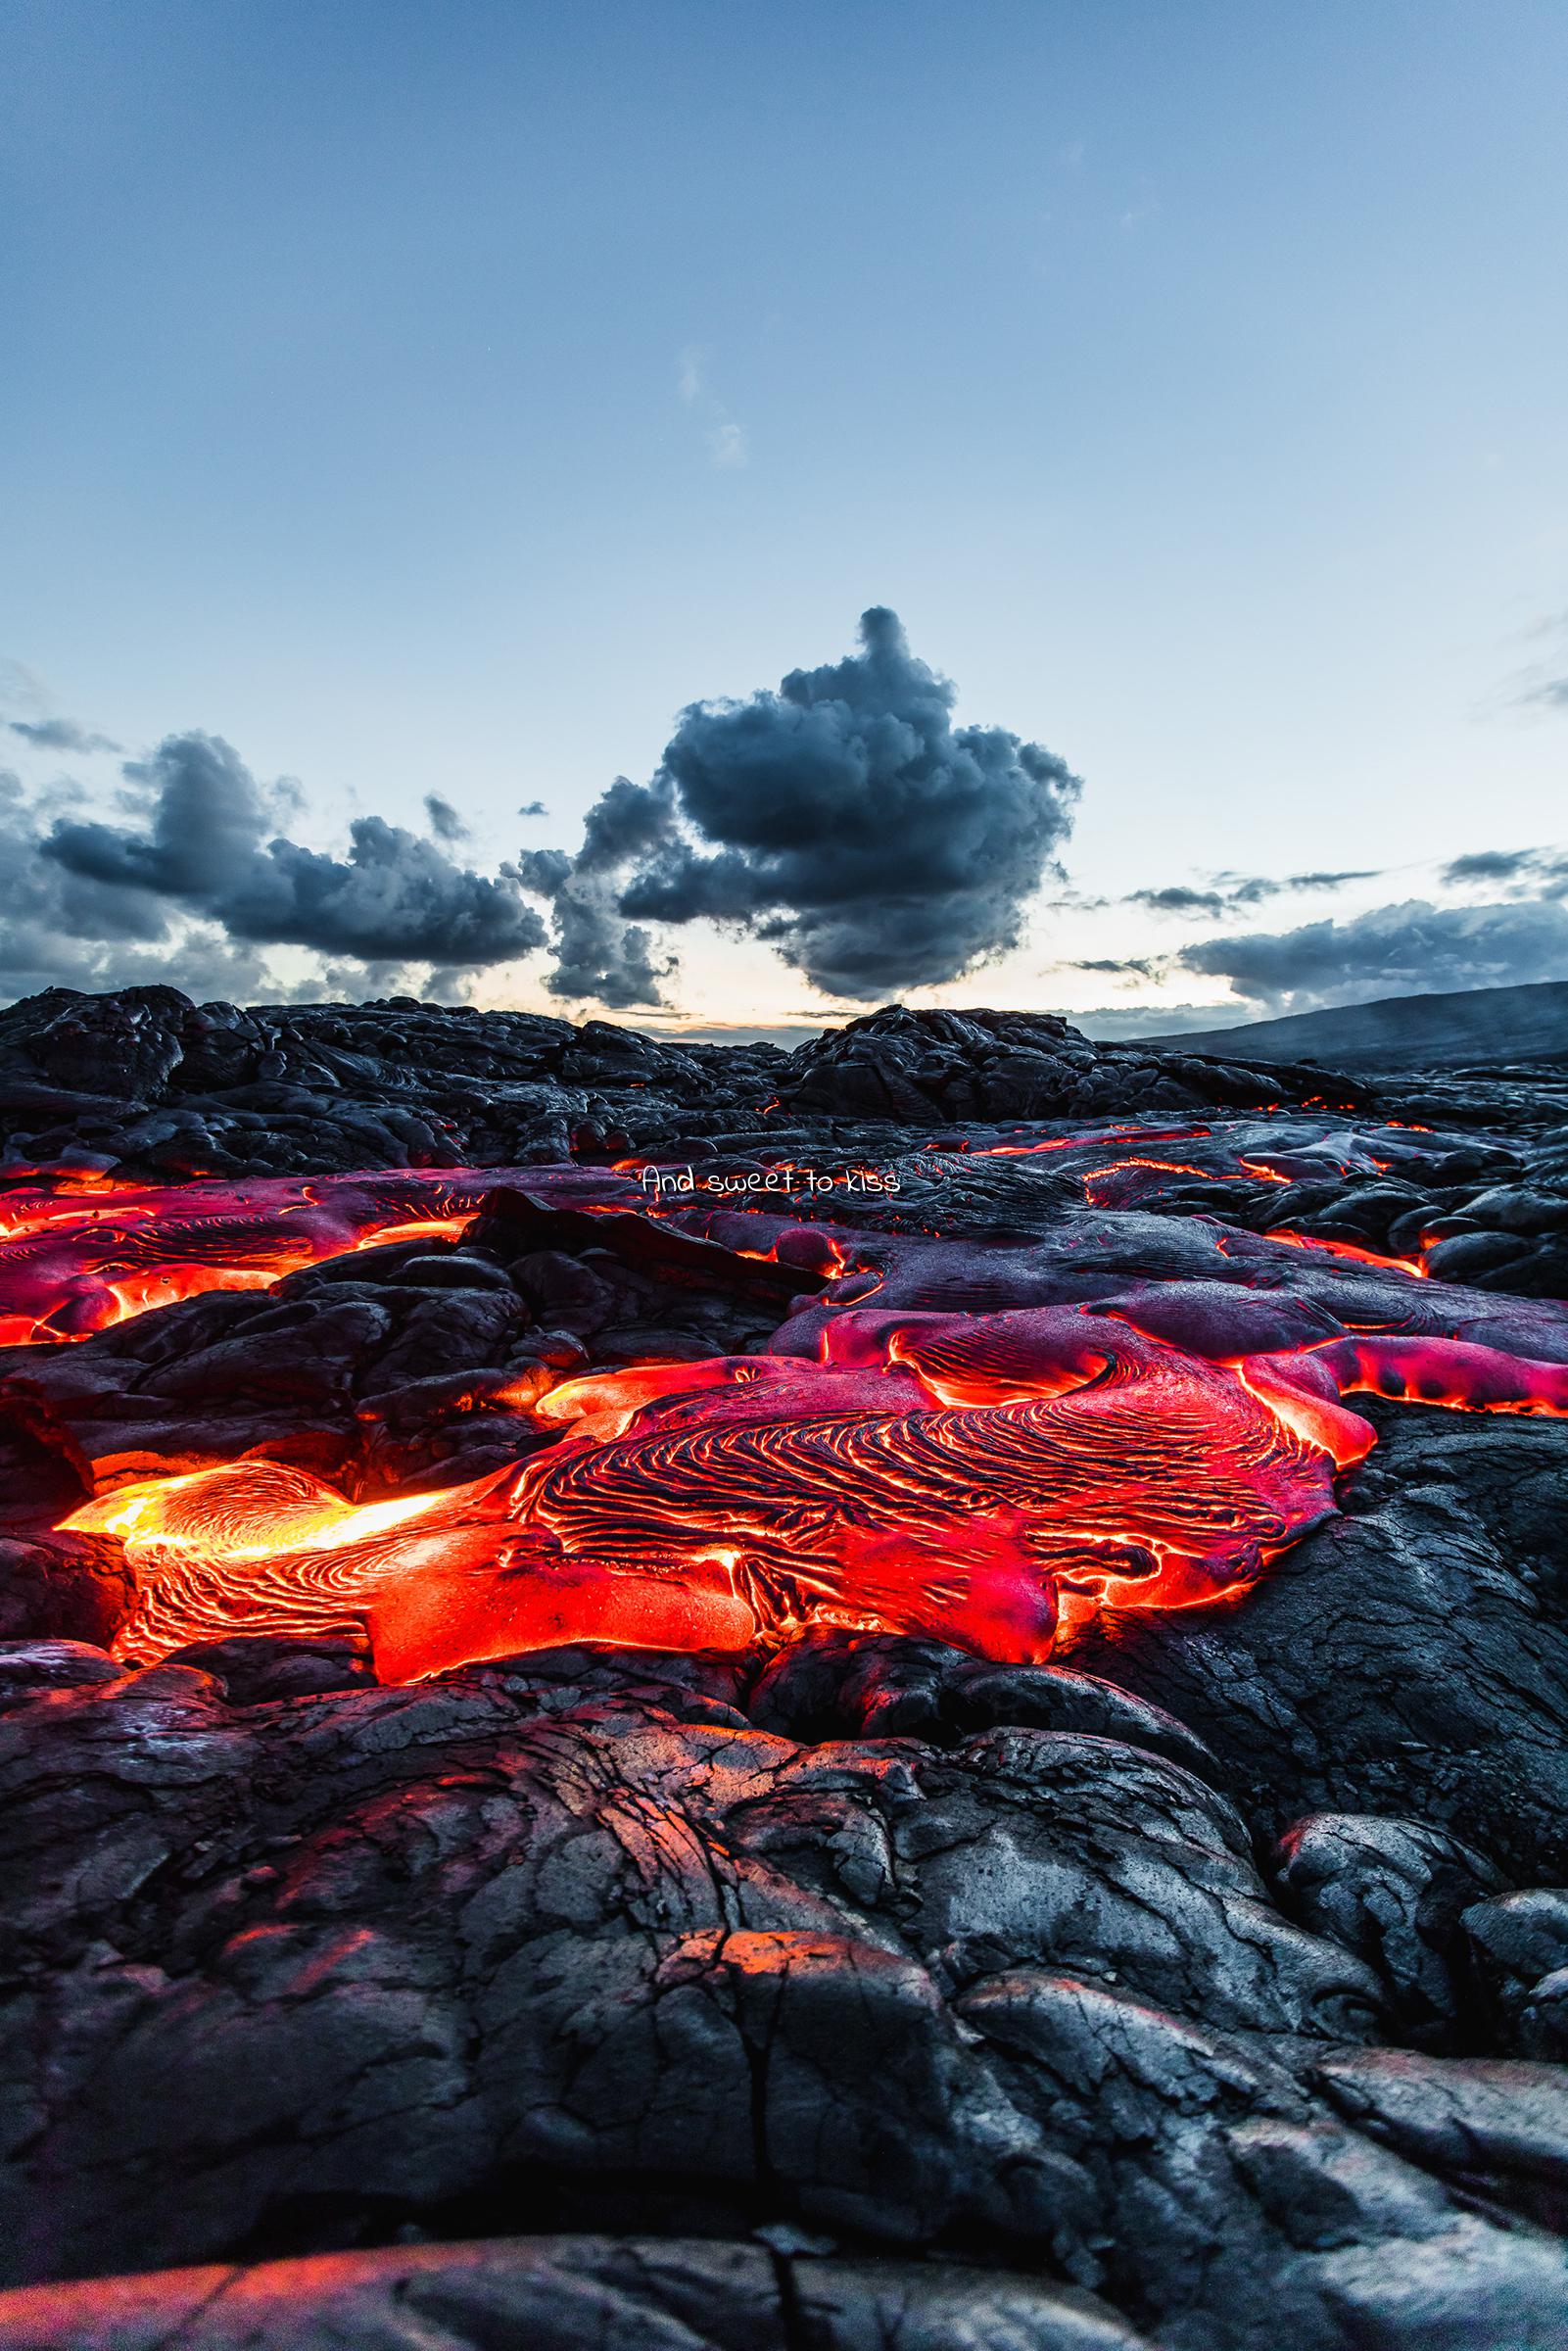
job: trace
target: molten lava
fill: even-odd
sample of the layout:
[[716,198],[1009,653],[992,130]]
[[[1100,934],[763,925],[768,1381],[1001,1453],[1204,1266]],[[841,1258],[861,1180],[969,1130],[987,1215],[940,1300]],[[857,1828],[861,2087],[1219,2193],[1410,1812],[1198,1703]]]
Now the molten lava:
[[235,1183],[212,1179],[169,1188],[98,1180],[17,1189],[0,1201],[0,1345],[56,1343],[83,1337],[156,1308],[218,1290],[265,1289],[302,1268],[355,1250],[397,1243],[456,1238],[489,1192],[523,1172],[446,1170],[330,1176],[264,1178]]
[[1251,1583],[1267,1560],[1332,1511],[1334,1471],[1368,1451],[1374,1431],[1337,1401],[1350,1388],[1482,1409],[1568,1413],[1568,1367],[1526,1363],[1459,1342],[1356,1338],[1291,1355],[1214,1366],[1074,1308],[971,1318],[845,1312],[832,1327],[828,1362],[745,1357],[633,1368],[571,1382],[543,1399],[542,1414],[572,1432],[546,1456],[461,1486],[356,1508],[301,1469],[257,1460],[135,1485],[85,1506],[63,1523],[70,1531],[119,1535],[142,1593],[118,1647],[135,1659],[247,1629],[311,1633],[365,1622],[383,1673],[409,1679],[463,1661],[579,1638],[668,1648],[742,1648],[809,1621],[929,1634],[1003,1659],[1042,1660],[1062,1619],[1074,1624],[1103,1605],[1178,1607],[1212,1600]]
[[[1285,1231],[1272,1242],[1196,1221],[1185,1247],[1224,1273],[1112,1283],[1102,1269],[1127,1181],[1205,1174],[1184,1162],[1134,1154],[1083,1176],[1101,1218],[1079,1244],[1090,1286],[1069,1257],[790,1222],[731,1206],[661,1221],[665,1260],[691,1277],[767,1259],[827,1285],[796,1304],[765,1353],[640,1363],[557,1381],[540,1365],[487,1391],[491,1415],[511,1415],[524,1458],[463,1484],[358,1504],[293,1463],[251,1455],[100,1493],[61,1521],[70,1533],[118,1539],[139,1593],[116,1647],[134,1661],[242,1631],[312,1634],[363,1624],[385,1678],[414,1678],[467,1660],[581,1639],[666,1648],[740,1650],[808,1622],[925,1633],[1001,1659],[1035,1660],[1100,1607],[1189,1607],[1244,1591],[1279,1553],[1333,1511],[1335,1473],[1370,1449],[1375,1431],[1341,1400],[1353,1391],[1476,1410],[1568,1414],[1568,1326],[1559,1308],[1534,1305],[1484,1345],[1458,1292],[1402,1279],[1420,1267]],[[587,1209],[631,1239],[651,1227],[640,1187],[612,1172],[565,1168],[286,1179],[239,1185],[96,1186],[12,1195],[0,1254],[0,1334],[34,1342],[77,1336],[204,1289],[266,1286],[305,1265],[380,1243],[451,1241],[497,1186],[526,1187],[528,1214]],[[1295,1179],[1224,1148],[1224,1176]]]
[[401,1677],[569,1637],[736,1649],[808,1620],[925,1632],[1005,1658],[1042,1659],[1052,1648],[1062,1592],[1082,1611],[1109,1597],[1139,1606],[1188,1605],[1243,1583],[1331,1508],[1335,1455],[1294,1427],[1230,1369],[1197,1362],[1123,1325],[1053,1309],[984,1318],[840,1316],[827,1364],[751,1356],[600,1375],[545,1400],[572,1433],[529,1464],[442,1493],[356,1509],[299,1470],[253,1461],[135,1486],[84,1507],[65,1522],[72,1531],[119,1534],[142,1583],[142,1602],[120,1640],[125,1655],[148,1655],[254,1623],[303,1633],[363,1616],[384,1669]]

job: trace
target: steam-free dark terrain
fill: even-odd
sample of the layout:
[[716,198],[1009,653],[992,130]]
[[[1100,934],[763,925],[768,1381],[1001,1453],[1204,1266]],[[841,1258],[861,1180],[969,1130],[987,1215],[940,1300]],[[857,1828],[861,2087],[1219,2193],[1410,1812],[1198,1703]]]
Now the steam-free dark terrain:
[[152,986],[95,998],[56,989],[0,1013],[0,1824],[5,1996],[0,2347],[542,2351],[1556,2351],[1568,2330],[1568,1080],[1551,1064],[1335,1070],[1088,1040],[1047,1017],[883,1010],[800,1049],[670,1043],[611,1026],[390,1003],[241,1010]]

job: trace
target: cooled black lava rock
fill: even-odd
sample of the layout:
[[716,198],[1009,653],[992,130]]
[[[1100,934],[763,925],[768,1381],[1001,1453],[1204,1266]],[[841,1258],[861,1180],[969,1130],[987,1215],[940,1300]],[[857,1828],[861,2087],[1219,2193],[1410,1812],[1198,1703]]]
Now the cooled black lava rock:
[[1059,1019],[1002,1012],[929,1013],[889,1006],[787,1054],[775,1045],[677,1043],[593,1021],[582,1028],[531,1015],[423,1005],[404,999],[359,1006],[195,1006],[175,988],[152,985],[95,997],[56,988],[0,1012],[0,1145],[13,1163],[71,1164],[159,1177],[408,1166],[523,1165],[576,1155],[599,1163],[638,1148],[679,1151],[711,1135],[831,1127],[928,1129],[952,1122],[1246,1108],[1322,1100],[1349,1112],[1375,1101],[1363,1083],[1313,1070],[1242,1068],[1183,1053],[1092,1043]]
[[752,2240],[578,2235],[516,2237],[169,2273],[133,2281],[0,2294],[1,2351],[383,2351],[416,2344],[423,2351],[1155,2351],[1149,2340],[1089,2294],[1051,2281],[960,2264],[821,2254],[809,2234],[781,2229]]
[[[8,1943],[16,1974],[6,2021],[7,2272],[14,2280],[213,2260],[461,2226],[691,2231],[736,2240],[781,2228],[894,2262],[947,2248],[1100,2293],[1139,2329],[1174,2345],[1254,2344],[1285,2325],[1302,2341],[1552,2343],[1568,2310],[1561,2248],[1539,2223],[1541,2165],[1568,2161],[1568,2119],[1547,2125],[1532,2069],[1485,2074],[1495,2132],[1534,2133],[1527,2172],[1496,2162],[1478,2209],[1468,2140],[1442,2154],[1462,2066],[1403,2089],[1402,2133],[1425,2133],[1419,2161],[1392,2145],[1382,2104],[1362,2128],[1354,2063],[1389,2026],[1380,1977],[1341,1940],[1304,1930],[1276,1907],[1232,1804],[1165,1756],[1099,1733],[1007,1725],[1053,1703],[1050,1672],[990,1692],[995,1724],[940,1750],[907,1737],[802,1745],[754,1725],[733,1664],[582,1652],[461,1670],[414,1690],[339,1690],[284,1703],[187,1663],[16,1691],[0,1725]],[[870,1660],[830,1643],[808,1669],[861,1704]],[[879,1645],[883,1686],[940,1668],[927,1644]],[[1047,2322],[1088,2326],[1091,2309],[992,2279]],[[897,2291],[939,2310],[953,2278],[918,2267]]]
[[1531,1884],[1568,1874],[1568,1423],[1383,1407],[1367,1407],[1381,1427],[1377,1450],[1343,1483],[1343,1511],[1287,1553],[1242,1602],[1191,1612],[1108,1616],[1085,1630],[1071,1660],[1164,1707],[1204,1739],[1220,1760],[1226,1785],[1259,1834],[1274,1839],[1307,1812],[1347,1812],[1440,1829]]

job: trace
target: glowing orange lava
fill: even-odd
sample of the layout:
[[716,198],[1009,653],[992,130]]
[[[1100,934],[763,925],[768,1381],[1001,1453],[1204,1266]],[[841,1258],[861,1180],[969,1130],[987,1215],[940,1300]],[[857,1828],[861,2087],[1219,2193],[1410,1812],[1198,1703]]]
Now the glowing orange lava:
[[1348,1242],[1306,1234],[1286,1227],[1270,1228],[1265,1237],[1277,1242],[1348,1261],[1369,1265],[1422,1279],[1428,1278],[1428,1269],[1423,1259],[1386,1256]]
[[142,1656],[258,1623],[298,1632],[362,1617],[384,1670],[403,1677],[569,1637],[736,1648],[809,1620],[927,1632],[1004,1658],[1038,1659],[1050,1653],[1063,1592],[1079,1605],[1184,1606],[1240,1584],[1332,1507],[1333,1455],[1227,1368],[1196,1362],[1120,1324],[1053,1309],[980,1318],[840,1315],[825,1362],[748,1357],[635,1368],[575,1381],[543,1400],[542,1414],[569,1429],[559,1446],[522,1467],[438,1494],[356,1508],[299,1469],[254,1461],[136,1485],[87,1505],[64,1522],[73,1531],[118,1534],[142,1583],[142,1602],[121,1639],[123,1655]]
[[[622,1220],[616,1244],[755,1283],[758,1261],[795,1268],[821,1290],[796,1301],[766,1353],[641,1363],[557,1381],[542,1365],[486,1388],[486,1411],[513,1416],[528,1457],[464,1484],[358,1505],[293,1463],[249,1456],[123,1486],[81,1504],[61,1526],[119,1542],[139,1592],[118,1652],[138,1661],[240,1631],[309,1633],[363,1624],[384,1678],[415,1678],[462,1662],[578,1639],[683,1649],[744,1649],[809,1622],[926,1633],[1001,1659],[1035,1660],[1099,1609],[1206,1606],[1245,1591],[1274,1558],[1334,1509],[1335,1474],[1371,1448],[1374,1429],[1342,1400],[1355,1392],[1479,1411],[1568,1415],[1568,1340],[1561,1309],[1532,1302],[1500,1333],[1506,1349],[1538,1331],[1541,1359],[1467,1338],[1462,1293],[1412,1283],[1396,1326],[1369,1331],[1322,1301],[1420,1265],[1287,1231],[1271,1237],[1347,1263],[1342,1270],[1278,1269],[1264,1241],[1198,1221],[1188,1239],[1231,1271],[1223,1286],[1200,1271],[1090,1298],[1061,1256],[804,1223],[726,1205],[655,1222],[628,1177],[572,1169],[444,1172],[14,1194],[0,1259],[0,1313],[29,1340],[66,1338],[214,1287],[266,1286],[300,1266],[383,1243],[450,1240],[498,1185],[528,1191],[507,1214],[576,1212]],[[1120,1176],[1200,1174],[1180,1163],[1134,1155],[1085,1176],[1091,1199]],[[1081,1245],[1095,1265],[1122,1223],[1110,1205]]]
[[162,1306],[215,1291],[263,1289],[307,1266],[353,1251],[383,1245],[455,1239],[492,1189],[539,1172],[445,1170],[239,1181],[206,1179],[177,1187],[72,1181],[13,1191],[0,1201],[0,1345],[58,1343],[82,1337]]

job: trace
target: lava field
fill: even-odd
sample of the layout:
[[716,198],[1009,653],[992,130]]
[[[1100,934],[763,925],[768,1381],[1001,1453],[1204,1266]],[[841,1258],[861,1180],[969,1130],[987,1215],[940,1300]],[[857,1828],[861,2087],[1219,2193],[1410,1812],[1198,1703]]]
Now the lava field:
[[1563,2351],[1568,2327],[1568,1071],[1551,1063],[1370,1077],[1089,1042],[1057,1019],[886,1009],[791,1053],[421,1005],[199,1007],[163,986],[92,998],[58,989],[0,1013],[0,1923],[6,2027],[0,2103],[0,2351],[216,2351],[327,2344],[370,2351]]

